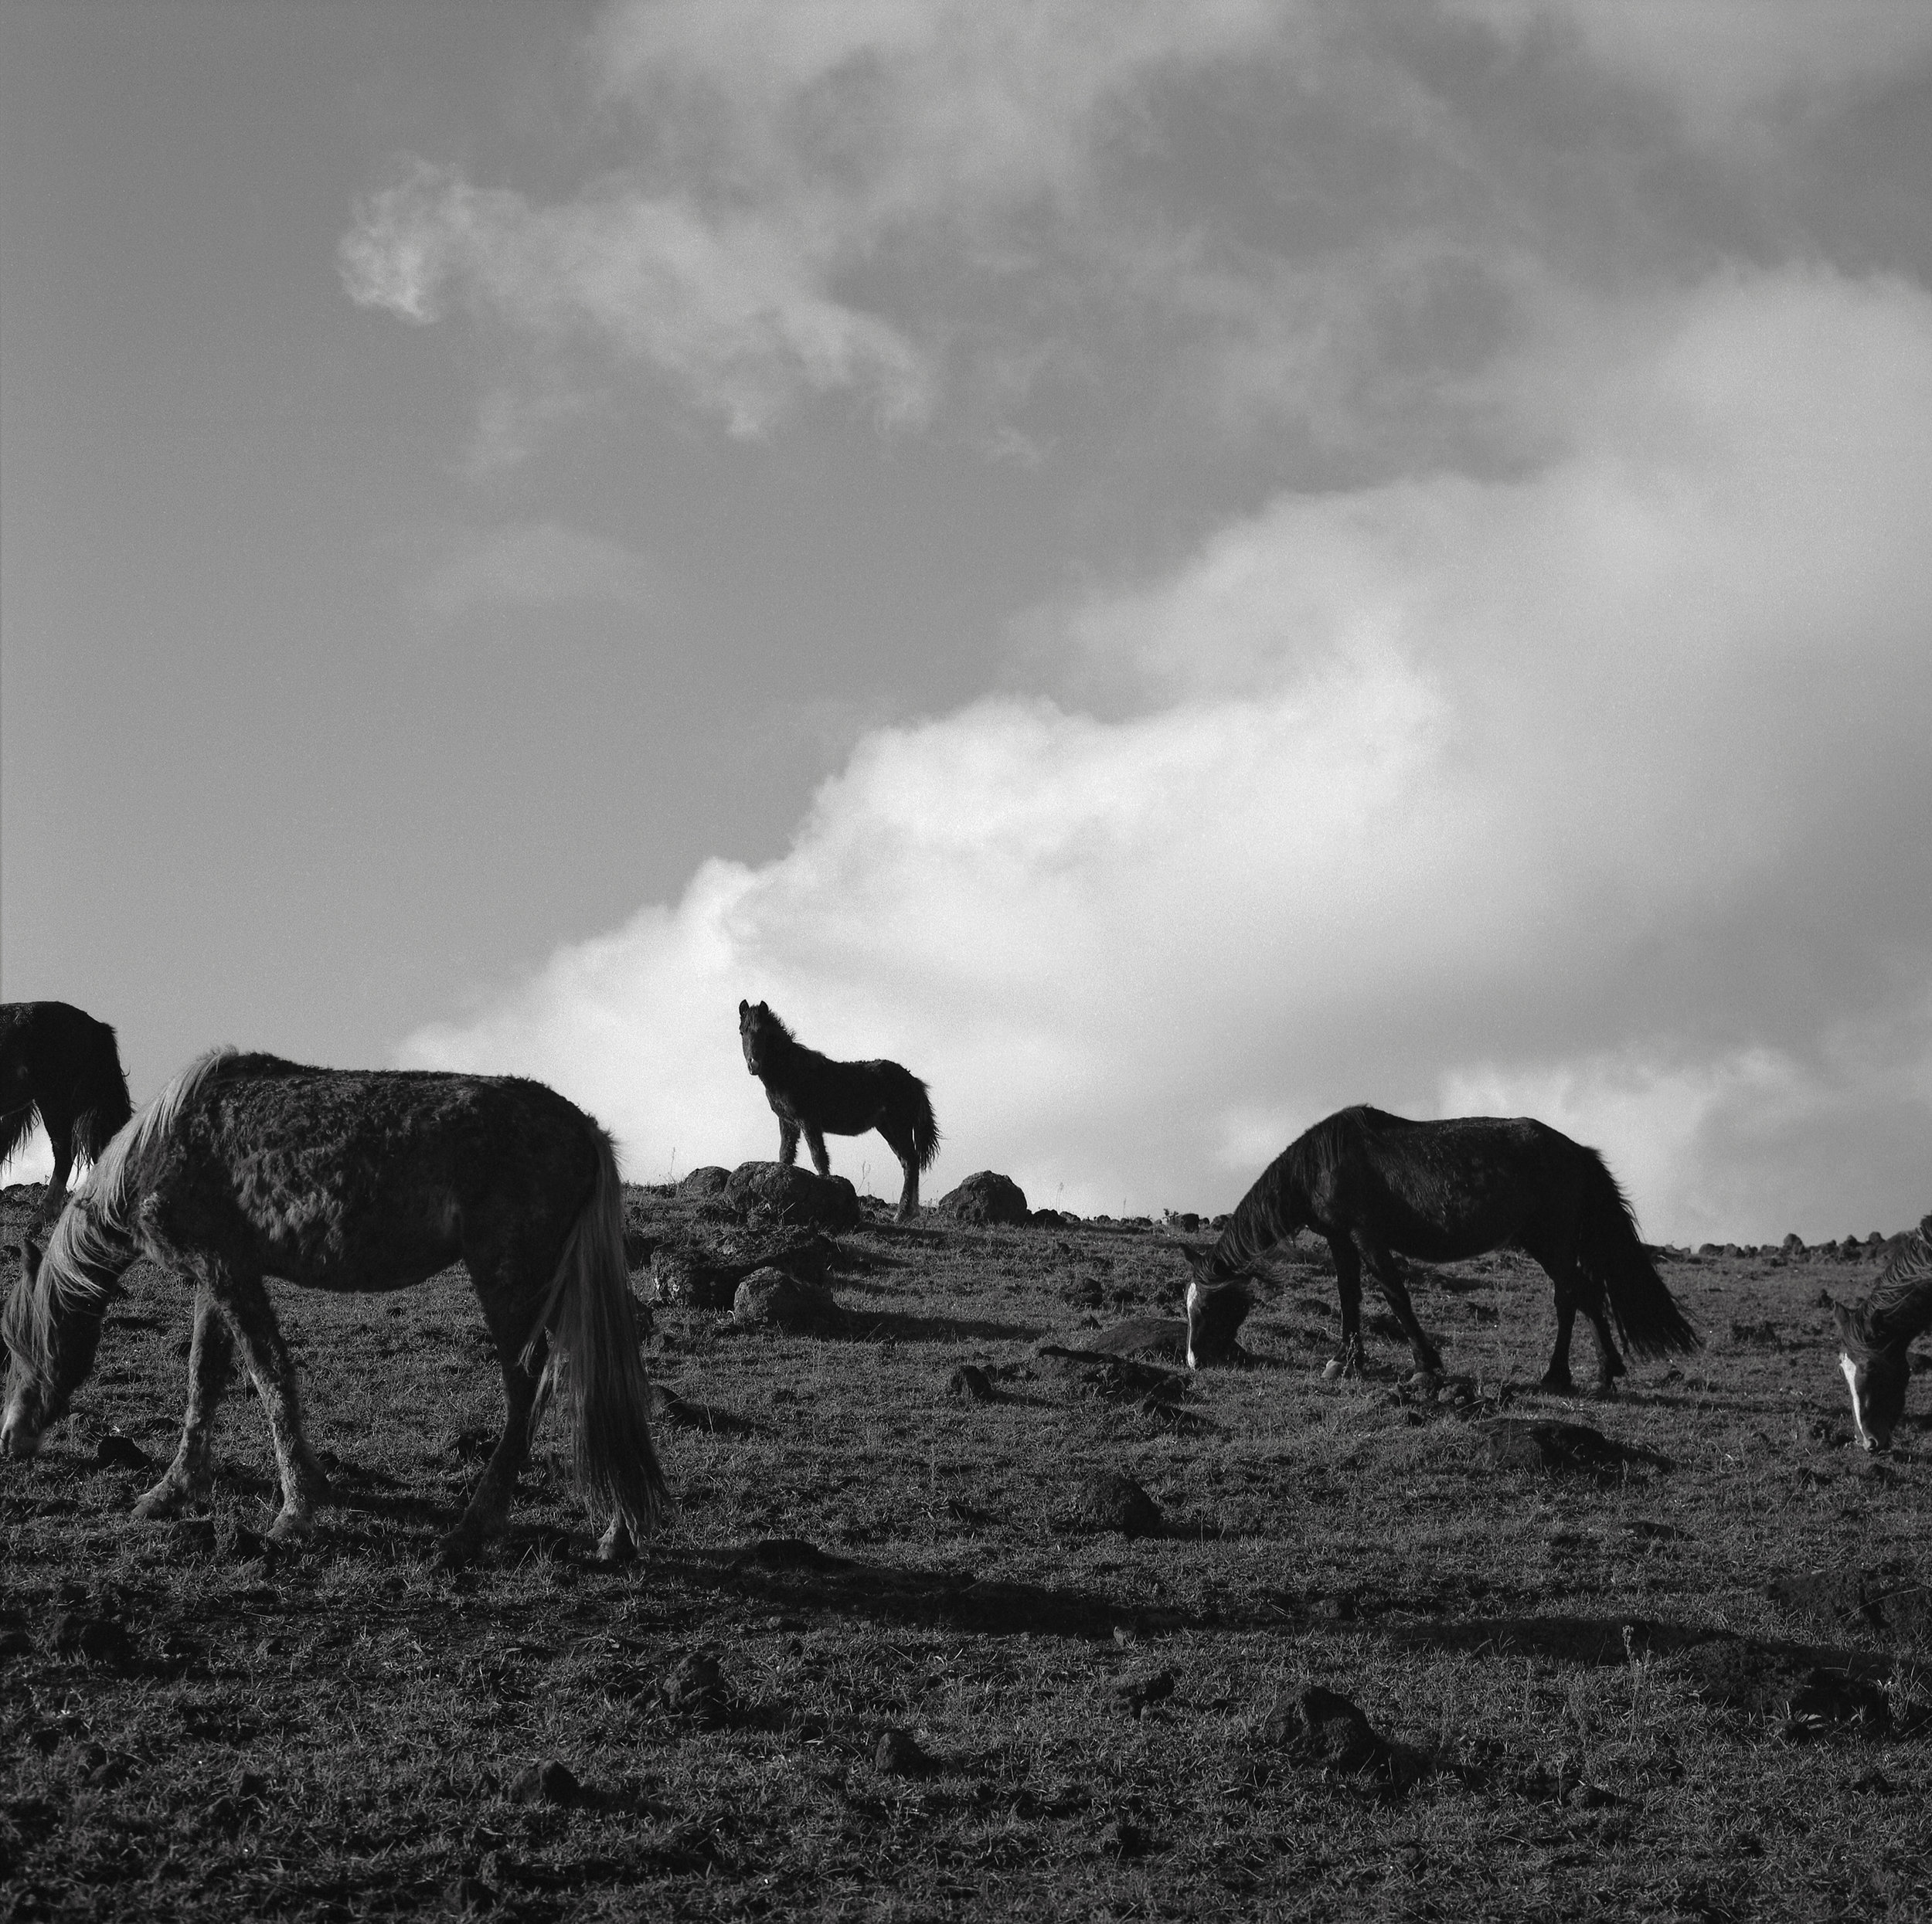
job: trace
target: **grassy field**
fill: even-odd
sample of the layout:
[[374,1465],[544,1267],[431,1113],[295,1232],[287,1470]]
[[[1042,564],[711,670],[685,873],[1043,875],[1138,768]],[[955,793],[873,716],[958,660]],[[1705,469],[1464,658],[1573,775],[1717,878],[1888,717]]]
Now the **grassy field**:
[[[239,1388],[221,1421],[219,1497],[206,1518],[141,1526],[128,1512],[145,1478],[126,1445],[165,1461],[183,1406],[188,1303],[168,1278],[138,1268],[111,1315],[95,1376],[32,1466],[0,1465],[0,1904],[9,1917],[358,1917],[437,1910],[504,1916],[1884,1918],[1932,1911],[1927,1851],[1926,1459],[1917,1428],[1884,1460],[1854,1451],[1820,1291],[1859,1295],[1874,1263],[1754,1253],[1669,1259],[1664,1274],[1709,1340],[1681,1368],[1640,1368],[1621,1402],[1570,1404],[1534,1395],[1553,1322],[1546,1280],[1509,1256],[1416,1274],[1416,1305],[1462,1384],[1433,1402],[1319,1375],[1337,1327],[1332,1276],[1303,1249],[1244,1332],[1252,1366],[1201,1373],[1179,1405],[1036,1351],[1177,1304],[1184,1270],[1164,1235],[1122,1225],[951,1231],[874,1219],[845,1239],[834,1285],[850,1328],[821,1340],[738,1331],[716,1313],[660,1311],[651,1362],[684,1415],[658,1432],[682,1521],[634,1567],[604,1571],[546,1440],[506,1538],[481,1566],[448,1576],[431,1561],[501,1413],[497,1375],[461,1274],[387,1300],[278,1294],[340,1500],[298,1555],[275,1553],[266,1425]],[[1313,1752],[1275,1711],[1314,1684],[1342,1693],[1403,1749],[1359,1773]],[[1584,1422],[1635,1453],[1617,1467],[1539,1468],[1495,1415]],[[1159,1531],[1129,1537],[1094,1519],[1090,1479],[1130,1475],[1160,1507]],[[998,1395],[975,1401],[950,1385],[960,1365],[983,1365]],[[3,1197],[9,1246],[36,1191]],[[684,1206],[633,1191],[640,1223]]]

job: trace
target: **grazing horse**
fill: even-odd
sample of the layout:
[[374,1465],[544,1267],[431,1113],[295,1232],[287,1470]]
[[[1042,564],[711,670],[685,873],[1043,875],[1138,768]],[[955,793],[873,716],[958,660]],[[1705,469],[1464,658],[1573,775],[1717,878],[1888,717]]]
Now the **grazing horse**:
[[284,1542],[302,1535],[329,1485],[303,1433],[295,1372],[266,1291],[264,1276],[335,1291],[383,1292],[418,1284],[461,1258],[467,1266],[502,1368],[509,1411],[500,1442],[441,1554],[461,1563],[504,1524],[536,1423],[554,1393],[567,1411],[578,1486],[588,1506],[610,1518],[600,1553],[614,1561],[649,1531],[670,1502],[648,1430],[649,1392],[633,1323],[624,1253],[621,1190],[611,1140],[594,1121],[548,1087],[529,1080],[423,1072],[332,1070],[219,1049],[197,1059],[109,1144],[40,1252],[31,1241],[1,1322],[10,1358],[0,1454],[28,1458],[90,1372],[106,1308],[124,1270],[144,1256],[192,1280],[196,1290],[187,1411],[179,1454],[134,1511],[145,1518],[168,1517],[209,1490],[212,1423],[238,1336],[268,1418],[284,1499],[269,1535]]
[[917,1215],[920,1174],[937,1156],[940,1138],[926,1083],[896,1062],[883,1060],[838,1062],[798,1042],[787,1025],[762,1001],[754,1007],[741,1000],[739,1013],[740,1040],[749,1072],[760,1079],[780,1123],[780,1163],[793,1164],[801,1130],[818,1174],[829,1176],[830,1166],[823,1139],[824,1134],[857,1135],[876,1128],[902,1164],[905,1177],[896,1215],[902,1222]]
[[1895,1249],[1873,1288],[1855,1309],[1832,1305],[1841,1346],[1840,1366],[1849,1389],[1858,1441],[1867,1450],[1886,1449],[1903,1412],[1909,1374],[1907,1351],[1911,1341],[1932,1324],[1932,1213]]
[[74,1163],[94,1161],[132,1113],[113,1028],[68,1004],[52,1001],[0,1004],[0,1165],[10,1158],[39,1117],[53,1149],[54,1167],[40,1213],[43,1222],[56,1217],[66,1202],[67,1185]]
[[1598,1342],[1600,1395],[1610,1396],[1624,1368],[1608,1327],[1612,1318],[1630,1349],[1644,1355],[1692,1349],[1699,1341],[1643,1249],[1628,1204],[1598,1154],[1533,1119],[1460,1118],[1420,1123],[1360,1106],[1338,1111],[1294,1140],[1254,1183],[1213,1249],[1186,1252],[1196,1276],[1188,1292],[1190,1323],[1210,1287],[1247,1273],[1256,1259],[1305,1225],[1326,1237],[1335,1261],[1343,1322],[1342,1373],[1359,1371],[1362,1361],[1359,1320],[1361,1272],[1368,1268],[1410,1341],[1418,1369],[1440,1374],[1440,1355],[1419,1325],[1393,1254],[1443,1263],[1507,1246],[1522,1249],[1547,1272],[1555,1287],[1557,1327],[1555,1348],[1541,1386],[1559,1393],[1572,1390],[1567,1351],[1577,1310],[1589,1317]]

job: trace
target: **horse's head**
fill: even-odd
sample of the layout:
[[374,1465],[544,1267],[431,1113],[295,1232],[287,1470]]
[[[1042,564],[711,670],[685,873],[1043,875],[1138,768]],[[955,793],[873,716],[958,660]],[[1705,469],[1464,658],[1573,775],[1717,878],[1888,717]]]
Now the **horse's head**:
[[739,1026],[741,1045],[749,1073],[762,1076],[771,1066],[770,1059],[775,1042],[785,1031],[764,1001],[754,1006],[741,999],[739,1012]]
[[1875,1348],[1861,1331],[1856,1314],[1835,1303],[1832,1307],[1840,1342],[1840,1367],[1849,1389],[1857,1439],[1862,1449],[1873,1450],[1886,1449],[1903,1413],[1909,1375],[1906,1342]]
[[49,1287],[41,1249],[29,1238],[21,1246],[22,1271],[9,1297],[0,1323],[8,1357],[4,1415],[0,1415],[0,1455],[25,1460],[35,1455],[45,1431],[65,1412],[70,1397],[91,1370],[100,1331],[104,1303],[97,1297],[77,1304],[66,1304]]
[[1186,1360],[1190,1368],[1228,1360],[1236,1353],[1236,1336],[1252,1306],[1253,1297],[1244,1283],[1237,1281],[1205,1284],[1198,1276],[1189,1283],[1185,1300],[1187,1330]]

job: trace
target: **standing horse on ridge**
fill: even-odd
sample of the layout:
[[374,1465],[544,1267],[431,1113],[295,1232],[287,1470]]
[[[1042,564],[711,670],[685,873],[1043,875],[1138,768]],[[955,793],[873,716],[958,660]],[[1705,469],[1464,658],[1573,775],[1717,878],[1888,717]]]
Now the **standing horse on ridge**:
[[824,1134],[857,1135],[876,1128],[901,1163],[905,1176],[896,1218],[908,1222],[917,1215],[920,1172],[929,1168],[937,1154],[940,1138],[926,1083],[894,1061],[836,1062],[797,1042],[789,1028],[763,1001],[754,1007],[741,999],[739,1012],[740,1041],[749,1072],[760,1079],[780,1123],[780,1163],[793,1165],[801,1130],[818,1174],[831,1174]]
[[1367,1268],[1409,1339],[1418,1369],[1440,1375],[1441,1356],[1417,1321],[1394,1255],[1445,1263],[1506,1247],[1522,1249],[1546,1271],[1556,1290],[1556,1347],[1540,1386],[1560,1394],[1573,1390],[1567,1356],[1574,1317],[1580,1309],[1591,1322],[1599,1349],[1599,1395],[1611,1397],[1624,1368],[1610,1331],[1613,1320],[1630,1350],[1645,1356],[1692,1349],[1699,1341],[1643,1249],[1628,1202],[1598,1154],[1533,1119],[1459,1118],[1420,1123],[1359,1106],[1338,1111],[1292,1141],[1250,1188],[1212,1249],[1185,1252],[1196,1273],[1188,1293],[1191,1348],[1196,1314],[1207,1314],[1220,1286],[1248,1273],[1255,1259],[1305,1225],[1327,1239],[1335,1263],[1342,1317],[1342,1373],[1361,1368],[1360,1275]]
[[1910,1372],[1906,1351],[1912,1340],[1932,1325],[1932,1213],[1897,1246],[1865,1300],[1854,1308],[1832,1305],[1841,1345],[1840,1366],[1850,1392],[1858,1442],[1866,1450],[1885,1449],[1903,1416]]
[[65,1204],[69,1178],[76,1163],[95,1161],[132,1113],[114,1028],[65,1002],[51,1001],[0,1004],[0,1165],[11,1157],[38,1119],[46,1128],[55,1162],[40,1215],[44,1223],[56,1217]]
[[446,1561],[463,1562],[505,1523],[536,1423],[553,1395],[565,1407],[580,1491],[594,1512],[609,1518],[600,1554],[615,1560],[652,1528],[670,1502],[648,1429],[649,1390],[633,1324],[624,1251],[621,1190],[611,1140],[594,1120],[548,1087],[532,1081],[427,1072],[333,1070],[218,1049],[196,1060],[110,1144],[40,1251],[30,1239],[1,1323],[10,1357],[0,1454],[27,1459],[90,1372],[107,1306],[126,1269],[143,1256],[183,1275],[196,1288],[187,1411],[179,1453],[134,1514],[163,1518],[208,1494],[213,1420],[238,1337],[270,1424],[284,1499],[269,1535],[284,1542],[305,1533],[329,1484],[304,1433],[296,1374],[264,1283],[266,1276],[333,1291],[383,1292],[413,1286],[463,1259],[495,1347],[509,1406],[503,1433],[462,1516],[440,1545]]

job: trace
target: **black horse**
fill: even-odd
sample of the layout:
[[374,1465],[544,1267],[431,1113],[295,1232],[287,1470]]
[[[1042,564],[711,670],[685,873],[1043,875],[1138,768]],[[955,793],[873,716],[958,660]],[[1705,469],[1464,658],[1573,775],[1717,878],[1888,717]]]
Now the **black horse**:
[[762,1001],[755,1007],[741,1000],[738,1016],[741,1044],[749,1072],[760,1079],[780,1123],[780,1162],[793,1164],[801,1130],[818,1174],[831,1174],[824,1134],[857,1135],[876,1128],[903,1165],[904,1180],[896,1215],[908,1221],[917,1215],[920,1172],[931,1166],[940,1141],[926,1084],[900,1065],[889,1060],[838,1062],[798,1042],[786,1025]]
[[1699,1341],[1646,1256],[1628,1202],[1598,1154],[1533,1119],[1460,1118],[1420,1123],[1362,1106],[1338,1111],[1292,1142],[1253,1185],[1213,1249],[1186,1252],[1198,1279],[1188,1292],[1191,1320],[1213,1286],[1244,1275],[1259,1256],[1305,1225],[1327,1238],[1335,1262],[1343,1321],[1342,1372],[1359,1371],[1362,1361],[1359,1314],[1361,1270],[1369,1269],[1409,1339],[1419,1369],[1440,1374],[1440,1355],[1419,1325],[1393,1255],[1448,1262],[1506,1246],[1522,1249],[1540,1264],[1554,1283],[1557,1319],[1556,1346],[1542,1386],[1563,1393],[1572,1389],[1567,1353],[1575,1313],[1587,1316],[1598,1340],[1600,1394],[1611,1396],[1624,1367],[1608,1327],[1613,1319],[1628,1348],[1646,1356],[1692,1349]]
[[1832,1305],[1841,1346],[1840,1365],[1849,1389],[1859,1443],[1868,1450],[1886,1448],[1903,1414],[1909,1376],[1907,1351],[1911,1341],[1932,1324],[1932,1213],[1893,1250],[1878,1281],[1856,1308]]
[[54,1166],[40,1215],[49,1221],[64,1206],[70,1176],[76,1162],[95,1161],[132,1113],[125,1077],[118,1056],[115,1032],[111,1026],[63,1002],[51,1001],[0,1004],[0,1165],[12,1155],[38,1120],[43,1124],[53,1149]]

